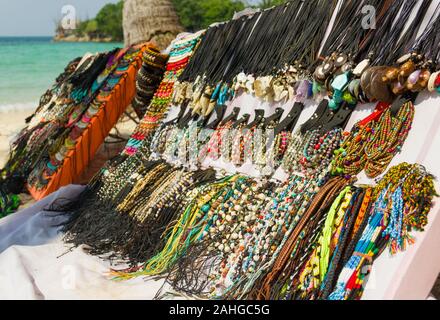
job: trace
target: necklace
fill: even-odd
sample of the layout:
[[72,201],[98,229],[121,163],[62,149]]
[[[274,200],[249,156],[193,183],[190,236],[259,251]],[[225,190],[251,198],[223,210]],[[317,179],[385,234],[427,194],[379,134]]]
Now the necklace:
[[299,131],[292,139],[292,141],[288,148],[283,164],[284,169],[288,172],[298,172],[308,177],[320,176],[322,180],[327,173],[327,168],[331,162],[334,150],[338,149],[342,141],[342,130],[339,128],[335,128],[328,132],[323,134],[319,130],[309,131],[303,136]]
[[328,298],[332,300],[340,300],[352,298],[357,299],[361,296],[366,277],[370,270],[374,259],[388,246],[392,254],[404,249],[407,243],[413,243],[414,241],[409,232],[413,230],[422,230],[427,223],[427,214],[432,203],[432,199],[436,193],[433,183],[433,177],[420,165],[403,163],[390,169],[388,173],[380,180],[374,191],[376,199],[372,207],[368,223],[355,247],[354,251],[342,270],[333,291]]
[[332,163],[332,173],[345,175],[347,179],[356,175],[364,169],[368,177],[372,178],[376,177],[385,171],[387,167],[396,154],[400,152],[411,128],[415,110],[412,102],[406,102],[394,117],[389,109],[385,110],[378,120],[367,124],[355,125],[350,134],[347,136],[339,149],[335,151],[336,156]]

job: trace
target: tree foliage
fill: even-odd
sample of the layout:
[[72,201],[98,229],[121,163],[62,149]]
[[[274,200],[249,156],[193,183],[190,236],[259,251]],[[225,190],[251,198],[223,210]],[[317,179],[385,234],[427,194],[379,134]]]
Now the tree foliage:
[[[286,2],[286,0],[171,0],[174,6],[181,23],[184,28],[189,31],[195,31],[206,28],[211,24],[215,22],[220,22],[229,20],[233,17],[234,13],[240,11],[249,6],[253,7],[266,8]],[[119,41],[123,40],[122,18],[123,0],[113,4],[106,4],[98,13],[94,19],[87,20],[80,22],[76,34],[81,36],[87,34],[93,37],[110,37],[115,41]]]
[[98,13],[95,19],[97,23],[97,32],[102,35],[109,36],[115,41],[119,41],[123,40],[122,15],[123,1],[119,1],[118,3],[114,4],[106,4]]
[[212,23],[225,21],[231,19],[234,13],[242,10],[246,7],[244,1],[234,0],[172,0],[177,13],[184,28],[190,31],[195,31],[206,28]]
[[89,19],[79,22],[75,34],[78,36],[82,36],[87,35],[93,38],[100,37],[98,38],[110,37],[114,41],[122,41],[123,39],[122,17],[123,1],[119,1],[118,3],[112,4],[107,4],[99,11],[94,19]]
[[233,17],[234,13],[242,10],[246,7],[267,8],[284,3],[288,0],[172,0],[178,16],[183,27],[190,31],[196,31],[207,27],[214,22],[220,22],[229,20]]
[[265,8],[269,8],[273,6],[279,5],[286,2],[288,0],[262,0],[258,2],[258,7],[265,9]]

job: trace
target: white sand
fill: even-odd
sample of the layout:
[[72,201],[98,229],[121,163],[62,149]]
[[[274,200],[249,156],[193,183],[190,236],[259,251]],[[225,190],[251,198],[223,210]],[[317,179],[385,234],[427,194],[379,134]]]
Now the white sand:
[[[14,137],[26,126],[25,119],[32,114],[33,110],[14,110],[12,111],[4,112],[0,111],[0,168],[4,166],[8,158],[10,148],[10,144]],[[133,131],[136,125],[125,116],[123,115],[120,122],[116,126],[120,135],[124,137],[128,138]],[[117,132],[113,129],[112,132],[114,134]]]
[[[14,137],[26,126],[25,119],[32,114],[32,110],[13,110],[6,112],[0,112],[0,168],[2,168],[8,160],[10,148],[10,144]],[[103,166],[106,160],[118,154],[125,147],[125,141],[118,144],[108,144],[102,146],[84,174],[80,177],[76,183],[87,183],[90,178]],[[114,134],[118,133],[122,136],[127,139],[133,131],[136,125],[133,121],[130,121],[124,114],[116,126],[117,130],[113,129],[112,132]],[[22,203],[20,210],[30,206],[35,202],[30,195],[25,194],[21,194],[20,197]]]
[[3,167],[7,160],[10,148],[10,143],[13,138],[20,132],[20,130],[26,126],[25,119],[32,114],[32,110],[15,110],[13,111],[4,112],[0,111],[0,167]]
[[[0,111],[0,168],[2,168],[5,164],[8,159],[10,148],[10,144],[14,137],[26,126],[25,119],[32,114],[32,110],[11,110],[5,112]],[[20,209],[27,208],[35,202],[30,195],[24,194],[20,194],[21,204]]]

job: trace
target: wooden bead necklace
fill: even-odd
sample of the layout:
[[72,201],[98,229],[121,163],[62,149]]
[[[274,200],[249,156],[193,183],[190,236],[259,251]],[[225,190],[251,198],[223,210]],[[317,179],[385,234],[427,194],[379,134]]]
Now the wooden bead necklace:
[[372,122],[366,125],[362,125],[356,124],[349,135],[347,135],[341,147],[334,152],[336,156],[332,163],[331,173],[345,175],[348,179],[356,175],[364,169],[368,177],[372,178],[376,177],[385,171],[390,162],[401,149],[409,133],[414,116],[415,109],[412,102],[406,102],[394,117],[389,109],[384,111],[378,121]]

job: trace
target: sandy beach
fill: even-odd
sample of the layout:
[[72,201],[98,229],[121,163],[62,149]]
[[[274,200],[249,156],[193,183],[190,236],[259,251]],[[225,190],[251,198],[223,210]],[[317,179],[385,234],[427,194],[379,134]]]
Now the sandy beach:
[[[10,144],[14,137],[26,126],[25,119],[32,114],[32,110],[16,110],[12,111],[0,112],[0,167],[4,166],[8,158],[10,148]],[[116,127],[120,135],[125,138],[128,138],[133,131],[135,127],[135,123],[123,115],[120,122],[118,123]],[[111,133],[117,133],[114,129]],[[115,148],[122,148],[116,145]],[[108,151],[108,145],[106,149]]]
[[[32,110],[31,109],[27,110],[22,110],[0,111],[0,169],[4,166],[8,159],[10,148],[10,144],[13,139],[26,125],[25,120],[28,116],[32,114]],[[35,202],[30,195],[25,194],[21,194],[20,197],[22,203],[21,208],[23,209],[31,205]]]
[[3,167],[7,160],[10,148],[10,143],[14,136],[20,132],[20,130],[26,126],[25,120],[28,116],[32,114],[32,110],[16,110],[14,111],[0,111],[0,167]]
[[[13,110],[9,111],[0,112],[0,169],[4,166],[8,159],[10,149],[10,145],[15,136],[26,126],[25,119],[32,114],[33,110]],[[86,184],[89,180],[105,163],[108,159],[117,155],[124,147],[127,142],[118,142],[120,143],[103,144],[98,151],[93,161],[90,162],[89,166],[86,171],[74,182],[78,184]],[[130,121],[124,114],[116,126],[117,130],[113,129],[112,132],[114,134],[118,133],[122,137],[127,139],[133,131],[136,125],[133,121]],[[20,194],[20,198],[22,202],[21,209],[28,207],[35,202],[29,194]]]

